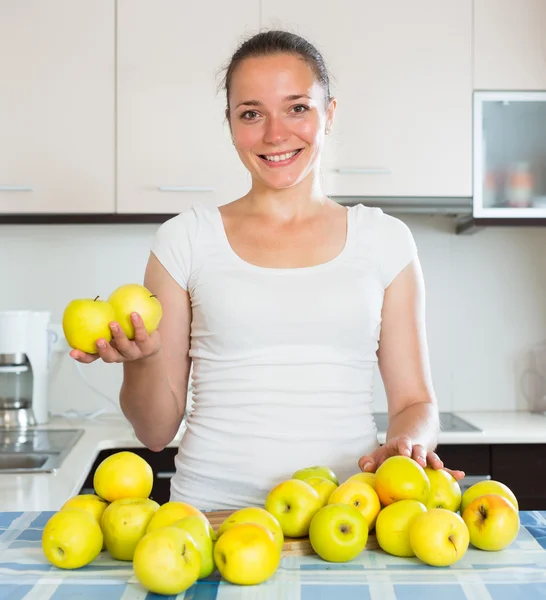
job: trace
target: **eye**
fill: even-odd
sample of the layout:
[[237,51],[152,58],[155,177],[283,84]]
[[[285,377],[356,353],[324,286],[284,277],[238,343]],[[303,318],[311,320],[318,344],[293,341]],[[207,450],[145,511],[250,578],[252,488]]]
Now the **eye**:
[[304,114],[304,113],[309,111],[309,106],[301,104],[294,106],[292,110],[297,114]]
[[259,116],[257,112],[252,110],[250,110],[243,112],[239,117],[243,120],[253,120],[257,118]]

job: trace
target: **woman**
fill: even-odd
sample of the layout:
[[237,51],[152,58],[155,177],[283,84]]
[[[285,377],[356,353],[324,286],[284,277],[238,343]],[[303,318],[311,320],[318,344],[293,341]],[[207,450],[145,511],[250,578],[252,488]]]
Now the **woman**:
[[[134,315],[136,339],[129,342],[116,323],[112,323],[113,343],[99,340],[99,356],[106,362],[122,362],[125,368],[120,404],[141,442],[158,452],[174,438],[185,412],[190,366],[193,362],[194,405],[176,459],[176,472],[171,483],[171,499],[189,502],[204,510],[262,505],[269,490],[297,469],[317,464],[329,465],[341,480],[360,470],[373,471],[390,455],[408,455],[422,465],[440,469],[444,464],[433,451],[437,443],[438,411],[430,377],[424,323],[424,296],[422,275],[413,238],[403,222],[363,205],[345,208],[327,198],[320,188],[320,161],[324,140],[333,125],[337,101],[330,96],[328,75],[321,54],[306,40],[286,32],[272,31],[258,34],[244,43],[233,56],[225,77],[228,120],[236,152],[251,175],[252,187],[246,196],[215,209],[196,206],[163,224],[156,235],[143,283],[161,299],[164,315],[158,330],[148,337],[138,315]],[[379,447],[372,411],[372,370],[378,360],[388,399],[389,423],[386,445]],[[71,356],[85,363],[96,358],[74,350]]]

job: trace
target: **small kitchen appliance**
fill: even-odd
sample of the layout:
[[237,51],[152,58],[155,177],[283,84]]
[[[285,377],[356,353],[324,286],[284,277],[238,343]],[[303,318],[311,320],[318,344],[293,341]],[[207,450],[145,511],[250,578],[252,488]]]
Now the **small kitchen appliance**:
[[0,311],[0,428],[25,428],[43,424],[48,421],[48,387],[50,363],[50,352],[55,334],[48,329],[51,313],[44,311],[14,310],[12,311]]

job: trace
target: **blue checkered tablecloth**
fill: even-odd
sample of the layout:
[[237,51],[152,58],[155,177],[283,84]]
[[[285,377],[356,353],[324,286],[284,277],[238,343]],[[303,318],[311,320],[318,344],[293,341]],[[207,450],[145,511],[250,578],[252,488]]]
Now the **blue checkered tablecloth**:
[[[396,558],[378,550],[367,550],[350,563],[338,564],[324,562],[316,556],[284,558],[276,574],[268,581],[258,586],[235,586],[221,580],[217,573],[197,583],[184,593],[177,596],[176,600],[418,600],[546,600],[546,512],[520,512],[522,526],[517,538],[511,546],[500,552],[488,553],[470,547],[463,559],[449,568],[428,567],[415,558]],[[175,599],[175,596],[160,596],[146,592],[134,577],[131,564],[112,560],[105,551],[92,564],[77,570],[60,570],[49,564],[43,556],[40,543],[43,527],[53,512],[0,512],[0,600],[128,600]]]

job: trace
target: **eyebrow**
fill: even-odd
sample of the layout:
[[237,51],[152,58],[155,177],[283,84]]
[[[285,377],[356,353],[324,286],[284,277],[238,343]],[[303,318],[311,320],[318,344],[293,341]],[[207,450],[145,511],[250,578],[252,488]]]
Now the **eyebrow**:
[[[312,98],[306,94],[295,94],[284,97],[283,101],[293,101],[298,100],[303,98],[310,99]],[[248,100],[242,102],[238,104],[235,108],[242,106],[261,106],[264,104],[257,100]]]

